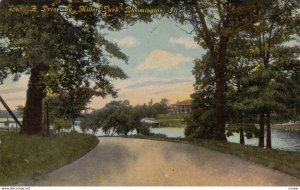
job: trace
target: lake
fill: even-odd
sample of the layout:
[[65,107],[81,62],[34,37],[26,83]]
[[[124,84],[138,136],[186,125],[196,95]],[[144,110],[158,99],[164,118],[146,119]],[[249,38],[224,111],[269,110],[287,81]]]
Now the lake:
[[[277,129],[272,129],[272,134],[271,132],[272,138],[272,147],[276,149],[288,150],[291,151],[300,152],[300,131],[288,131]],[[184,128],[169,128],[165,127],[167,128],[151,128],[151,132],[156,133],[166,134],[169,137],[184,137]],[[258,146],[258,138],[247,139],[245,136],[245,144],[254,146]],[[239,135],[240,134],[236,133],[234,135],[227,138],[228,141],[231,142],[235,143],[239,143]],[[266,136],[266,131],[265,134]]]

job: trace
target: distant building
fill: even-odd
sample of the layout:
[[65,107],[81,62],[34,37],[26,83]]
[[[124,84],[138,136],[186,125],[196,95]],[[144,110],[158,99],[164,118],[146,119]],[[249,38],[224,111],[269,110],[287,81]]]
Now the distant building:
[[180,114],[187,113],[191,112],[191,102],[193,101],[189,100],[184,100],[186,101],[177,102],[176,104],[172,104],[170,108],[170,113],[173,114]]

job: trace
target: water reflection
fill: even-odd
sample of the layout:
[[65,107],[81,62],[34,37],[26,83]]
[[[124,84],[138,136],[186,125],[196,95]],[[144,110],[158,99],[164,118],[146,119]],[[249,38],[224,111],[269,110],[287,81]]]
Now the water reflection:
[[[300,152],[300,131],[288,131],[277,129],[272,129],[271,136],[272,134],[272,147],[277,149],[288,150],[293,151]],[[249,139],[245,138],[245,143],[248,145],[258,146],[258,138]],[[228,141],[232,142],[239,143],[239,134],[233,134],[235,135],[230,137],[229,136]]]
[[[300,131],[288,131],[277,129],[272,129],[272,134],[271,132],[272,138],[272,144],[273,148],[292,151],[300,152]],[[152,127],[151,132],[156,133],[166,134],[169,137],[184,137],[184,128],[153,128]],[[258,144],[258,138],[254,138],[250,139],[245,138],[245,144],[250,145],[257,146]],[[237,133],[232,136],[228,137],[228,141],[230,142],[239,143],[239,133],[238,135]]]

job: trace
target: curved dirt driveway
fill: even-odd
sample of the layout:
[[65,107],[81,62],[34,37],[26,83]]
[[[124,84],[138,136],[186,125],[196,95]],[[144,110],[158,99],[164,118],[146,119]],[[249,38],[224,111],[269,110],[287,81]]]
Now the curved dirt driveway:
[[295,178],[263,166],[246,161],[233,156],[213,151],[192,145],[148,140],[121,138],[100,138],[100,142],[98,146],[82,158],[51,173],[28,180],[18,185],[43,186],[45,185],[66,186],[97,186],[101,185],[110,186],[150,186],[154,185],[159,186],[198,186],[223,185],[221,186],[236,185],[244,186],[253,185],[257,186],[266,185],[287,186],[300,185],[300,179]]

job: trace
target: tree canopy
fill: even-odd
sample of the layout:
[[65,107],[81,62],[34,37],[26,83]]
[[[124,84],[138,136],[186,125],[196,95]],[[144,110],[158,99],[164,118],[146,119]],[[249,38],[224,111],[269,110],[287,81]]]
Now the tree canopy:
[[[69,12],[41,12],[37,13],[28,11],[16,12],[10,12],[9,5],[15,5],[25,9],[32,4],[27,1],[16,0],[12,1],[4,0],[0,2],[0,45],[0,83],[11,74],[16,81],[23,73],[30,74],[25,108],[24,113],[22,133],[41,133],[42,125],[43,99],[47,94],[58,93],[63,91],[67,91],[74,95],[80,89],[85,88],[89,88],[93,91],[93,95],[102,96],[111,95],[115,97],[117,92],[111,82],[112,79],[124,79],[128,76],[118,67],[110,62],[112,57],[128,62],[128,57],[122,53],[115,43],[106,39],[103,30],[104,29],[113,31],[121,29],[124,23],[129,24],[137,20],[137,18],[132,18],[124,19],[124,12],[110,16],[100,11],[96,13],[92,13],[73,14]],[[92,7],[96,7],[108,5],[113,6],[126,1],[92,1],[84,4]],[[54,4],[48,4],[52,8],[59,8],[63,7],[72,8],[77,8],[83,4],[72,3],[70,4],[66,1],[59,1]],[[41,9],[45,2],[36,2],[37,9]]]

